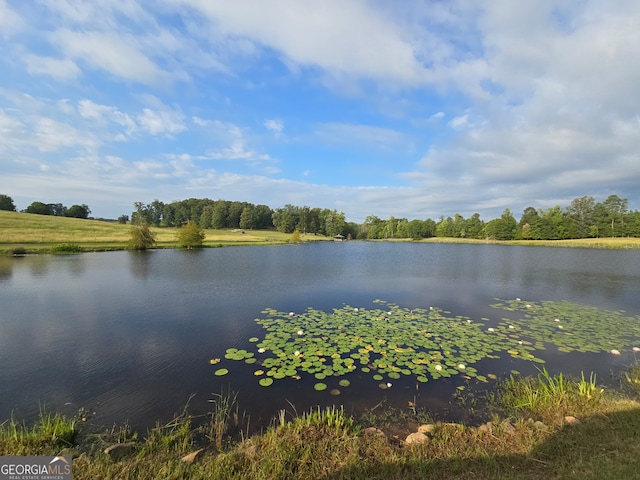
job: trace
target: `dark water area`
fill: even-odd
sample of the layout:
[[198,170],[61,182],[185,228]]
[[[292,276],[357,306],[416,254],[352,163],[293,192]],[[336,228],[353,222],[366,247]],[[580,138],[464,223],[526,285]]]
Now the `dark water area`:
[[[314,378],[286,379],[261,388],[253,374],[255,366],[236,362],[231,374],[217,378],[208,360],[223,356],[227,347],[249,348],[248,337],[263,337],[264,331],[254,321],[266,307],[299,313],[309,307],[328,311],[345,305],[376,309],[375,298],[409,308],[437,306],[458,315],[500,319],[504,312],[489,307],[495,298],[568,301],[613,310],[625,310],[631,317],[640,313],[640,251],[579,249],[480,245],[345,242],[268,247],[235,247],[194,251],[166,250],[143,252],[88,253],[83,255],[0,258],[0,419],[14,417],[31,421],[42,406],[72,414],[83,408],[95,413],[92,422],[106,426],[127,421],[133,428],[147,428],[180,412],[192,394],[189,411],[198,415],[211,409],[208,400],[225,388],[237,391],[240,408],[250,414],[253,422],[266,422],[281,409],[304,411],[315,405],[343,404],[348,412],[358,413],[383,401],[405,409],[410,400],[444,417],[456,415],[457,403],[451,397],[462,380],[455,378],[427,382],[416,391],[415,380],[406,377],[384,392],[367,374],[349,373],[350,386],[338,397],[313,390]],[[574,374],[595,371],[603,381],[633,361],[633,355],[561,353],[548,348],[544,355],[548,371]],[[525,374],[537,373],[534,364],[512,359],[483,360],[476,366],[506,377],[513,368]]]

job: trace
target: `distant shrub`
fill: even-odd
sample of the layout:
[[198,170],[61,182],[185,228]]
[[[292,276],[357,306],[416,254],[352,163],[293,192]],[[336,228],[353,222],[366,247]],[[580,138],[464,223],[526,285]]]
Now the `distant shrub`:
[[11,253],[14,255],[25,255],[27,252],[25,247],[20,246],[12,249]]
[[82,253],[84,249],[80,246],[76,244],[67,243],[65,244],[61,244],[57,245],[52,248],[52,253]]

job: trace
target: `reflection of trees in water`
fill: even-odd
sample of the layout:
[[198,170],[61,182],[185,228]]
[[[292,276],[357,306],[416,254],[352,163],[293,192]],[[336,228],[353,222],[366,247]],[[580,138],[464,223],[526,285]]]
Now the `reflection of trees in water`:
[[13,268],[13,261],[18,261],[21,259],[17,258],[16,259],[7,257],[0,256],[0,282],[7,280],[12,276]]
[[129,264],[130,270],[133,276],[137,278],[147,278],[149,274],[149,269],[151,261],[151,256],[154,253],[150,251],[138,251],[134,250],[129,252],[130,263]]
[[45,274],[48,272],[51,261],[50,256],[46,255],[36,255],[28,258],[28,265],[30,270],[33,275],[40,275]]

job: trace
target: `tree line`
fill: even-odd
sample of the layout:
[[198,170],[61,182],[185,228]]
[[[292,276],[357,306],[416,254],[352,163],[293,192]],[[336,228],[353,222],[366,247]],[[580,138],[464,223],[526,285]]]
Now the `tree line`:
[[391,218],[386,221],[370,215],[358,229],[358,238],[378,239],[395,238],[410,238],[417,239],[433,237],[444,237],[507,240],[522,239],[541,240],[572,239],[606,237],[640,237],[640,212],[628,210],[628,200],[611,194],[603,202],[598,202],[591,196],[576,197],[567,207],[556,206],[546,209],[525,208],[518,222],[509,209],[505,209],[499,218],[484,222],[477,212],[467,219],[457,213],[452,217],[441,217],[437,222],[429,219],[423,221]]
[[[282,233],[292,233],[297,229],[299,232],[330,236],[348,233],[350,227],[355,234],[355,223],[350,226],[346,222],[344,213],[334,210],[296,206],[288,204],[281,208],[273,209],[266,205],[257,205],[246,202],[189,198],[185,200],[165,203],[156,199],[150,203],[134,202],[135,209],[131,215],[131,224],[143,222],[156,227],[179,227],[189,221],[193,221],[202,228],[207,229],[211,228],[218,229],[228,228],[245,230],[274,228]],[[127,222],[128,216],[120,216],[119,221]]]
[[[559,205],[546,209],[525,208],[518,221],[509,209],[505,209],[500,217],[484,222],[476,212],[468,219],[457,213],[453,216],[422,220],[391,217],[385,220],[373,215],[368,216],[362,224],[347,221],[343,212],[322,208],[302,207],[289,204],[275,210],[266,205],[257,205],[247,202],[190,198],[185,200],[165,203],[156,199],[150,203],[136,202],[131,217],[122,214],[118,219],[119,223],[145,224],[155,227],[181,227],[190,221],[202,229],[275,229],[284,233],[297,232],[330,236],[341,235],[355,239],[387,239],[444,237],[503,240],[523,239],[539,240],[572,239],[604,237],[640,237],[640,211],[628,209],[628,200],[615,195],[611,195],[599,203],[591,196],[576,197],[566,208]],[[74,205],[68,208],[61,204],[46,204],[42,202],[33,202],[24,212],[41,214],[87,218],[91,212],[87,205]],[[0,210],[16,210],[15,204],[9,196],[0,194]]]
[[[34,201],[25,209],[21,212],[43,215],[60,216],[87,219],[91,213],[90,209],[86,204],[78,205],[72,205],[71,207],[67,207],[60,203],[53,204],[53,203],[46,204],[39,201]],[[4,194],[0,194],[0,210],[11,211],[16,211],[16,207],[13,199],[9,196]]]

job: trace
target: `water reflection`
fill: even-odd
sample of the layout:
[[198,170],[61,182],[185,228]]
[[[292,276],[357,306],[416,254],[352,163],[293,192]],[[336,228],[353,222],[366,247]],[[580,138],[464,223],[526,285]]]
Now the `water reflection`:
[[[355,411],[385,399],[403,407],[416,395],[415,381],[400,381],[390,391],[383,391],[369,381],[357,386],[357,376],[339,399],[313,391],[313,378],[281,383],[267,389],[257,386],[251,365],[240,364],[226,377],[214,377],[209,361],[230,347],[245,348],[250,337],[263,335],[254,320],[266,306],[285,311],[301,311],[310,306],[327,311],[345,304],[370,308],[377,297],[410,308],[436,306],[475,318],[496,316],[497,312],[489,307],[494,298],[524,298],[532,300],[565,300],[640,314],[639,251],[610,251],[468,245],[402,244],[348,242],[335,244],[132,252],[90,253],[71,257],[37,256],[18,259],[0,258],[0,386],[0,417],[37,415],[40,401],[55,407],[68,402],[98,411],[98,420],[106,425],[127,420],[138,426],[152,426],[157,419],[169,419],[194,392],[193,409],[206,412],[211,394],[230,387],[239,391],[242,407],[252,412],[252,418],[268,420],[274,412],[293,403],[299,411],[319,402],[340,403]],[[609,371],[632,359],[608,356],[580,357],[572,364],[566,355],[551,355],[547,368],[600,369],[599,378],[606,378]],[[435,409],[446,410],[455,382],[432,382],[420,387],[419,399]],[[512,367],[524,371],[533,365],[508,363],[500,369],[507,374]]]
[[144,279],[148,278],[149,272],[150,264],[152,256],[155,252],[151,251],[134,251],[128,251],[129,259],[130,259],[129,268],[132,275],[137,278]]
[[21,258],[13,258],[4,256],[0,256],[0,282],[2,282],[9,279],[12,275],[14,262],[19,261]]

